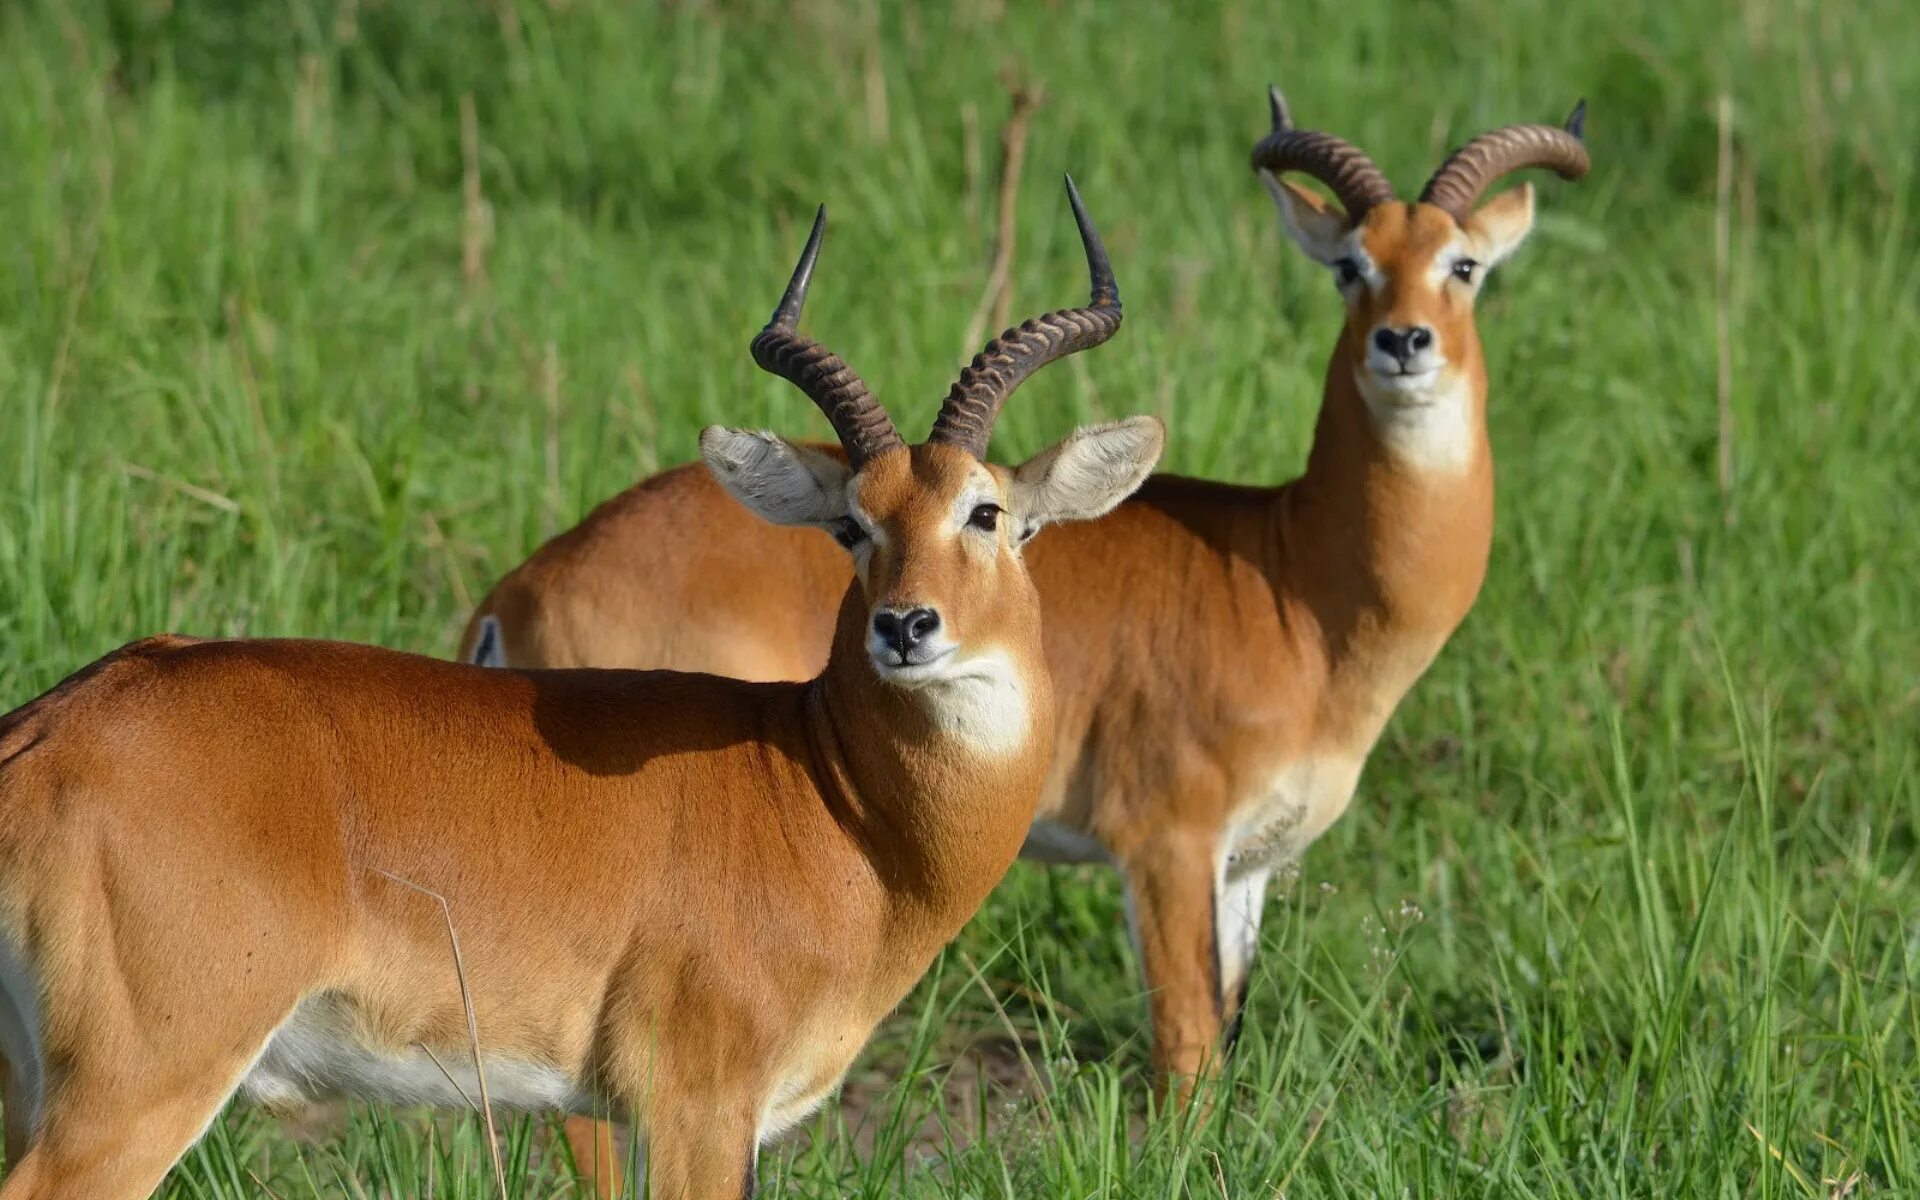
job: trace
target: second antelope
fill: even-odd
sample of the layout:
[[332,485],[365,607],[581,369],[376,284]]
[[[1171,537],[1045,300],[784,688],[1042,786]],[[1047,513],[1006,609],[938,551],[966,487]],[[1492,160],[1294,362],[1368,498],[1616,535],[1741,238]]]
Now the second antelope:
[[[910,448],[847,364],[795,330],[821,239],[823,213],[775,316],[752,344],[757,362],[801,387],[831,418],[844,460],[758,433],[711,427],[700,439],[708,470],[743,507],[772,522],[830,530],[852,552],[825,665],[808,683],[770,685],[664,672],[496,671],[342,643],[155,638],[122,648],[0,721],[0,1044],[6,1056],[7,1166],[0,1200],[136,1200],[149,1194],[235,1092],[274,1106],[327,1094],[415,1104],[496,1104],[630,1117],[649,1139],[649,1195],[667,1200],[735,1200],[752,1192],[757,1146],[820,1104],[875,1027],[1002,876],[1027,832],[1053,743],[1053,704],[1020,537],[1039,525],[1106,512],[1152,470],[1162,433],[1150,418],[1082,430],[1014,472],[984,464],[989,431],[1006,396],[1039,366],[1111,337],[1122,314],[1104,250],[1074,195],[1094,286],[1091,305],[1041,317],[994,340],[953,389],[927,442]],[[449,925],[457,929],[464,976],[448,953]]]
[[[1342,815],[1386,720],[1471,608],[1487,569],[1493,521],[1493,464],[1486,424],[1488,382],[1473,307],[1488,273],[1523,242],[1535,215],[1531,184],[1479,201],[1508,172],[1545,166],[1572,180],[1588,170],[1579,108],[1565,127],[1513,124],[1474,137],[1443,163],[1414,202],[1403,201],[1365,152],[1334,135],[1297,129],[1276,89],[1271,132],[1252,153],[1292,240],[1330,272],[1347,317],[1326,369],[1323,399],[1304,475],[1279,487],[1246,487],[1161,475],[1103,520],[1050,533],[1029,549],[1058,705],[1054,762],[1025,854],[1046,860],[1111,861],[1124,875],[1136,942],[1149,989],[1157,1076],[1183,1088],[1236,1026],[1254,956],[1268,880]],[[475,613],[462,648],[471,660],[499,663],[674,666],[760,679],[805,678],[825,660],[846,569],[826,536],[754,525],[731,512],[723,490],[703,467],[668,470],[609,501],[502,580]],[[1319,180],[1337,203],[1279,177],[1290,172]]]

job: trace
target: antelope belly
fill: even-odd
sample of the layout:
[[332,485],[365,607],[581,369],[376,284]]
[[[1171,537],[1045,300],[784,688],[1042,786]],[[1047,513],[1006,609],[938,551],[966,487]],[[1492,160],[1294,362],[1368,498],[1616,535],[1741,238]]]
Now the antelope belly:
[[[273,1033],[260,1057],[241,1084],[242,1094],[257,1103],[274,1107],[296,1106],[321,1097],[338,1097],[404,1105],[465,1108],[479,1104],[480,1082],[469,1050],[437,1051],[433,1056],[417,1046],[398,1053],[364,1044],[354,1038],[350,1021],[342,1020],[338,1007],[323,1000],[307,1000]],[[488,1095],[494,1105],[523,1110],[595,1114],[601,1106],[578,1087],[570,1074],[552,1065],[487,1054],[483,1059]]]

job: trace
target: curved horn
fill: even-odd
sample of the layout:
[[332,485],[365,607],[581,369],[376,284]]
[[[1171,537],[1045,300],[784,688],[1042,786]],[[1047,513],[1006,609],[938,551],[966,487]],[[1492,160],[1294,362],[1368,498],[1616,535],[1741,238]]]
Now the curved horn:
[[1512,124],[1481,134],[1454,151],[1425,185],[1419,200],[1436,205],[1451,214],[1458,221],[1464,221],[1486,189],[1506,174],[1530,167],[1550,168],[1566,180],[1577,180],[1588,172],[1591,161],[1582,140],[1585,115],[1585,99],[1578,103],[1562,128],[1539,124]]
[[887,413],[872,396],[867,386],[843,360],[818,343],[795,332],[822,241],[826,217],[824,205],[818,210],[808,241],[786,289],[769,322],[751,342],[751,353],[758,366],[795,384],[823,411],[835,430],[856,471],[868,459],[884,451],[905,445]]
[[928,442],[955,445],[984,460],[995,420],[1008,397],[1027,377],[1051,362],[1107,341],[1122,324],[1122,305],[1105,248],[1086,211],[1070,175],[1065,186],[1087,257],[1092,296],[1089,306],[1055,311],[1026,321],[997,335],[963,370],[945,398]]
[[1299,171],[1319,180],[1331,188],[1346,211],[1351,224],[1358,224],[1370,208],[1394,200],[1392,184],[1364,151],[1344,140],[1328,133],[1295,129],[1284,98],[1277,86],[1270,86],[1269,93],[1274,130],[1254,147],[1252,166],[1274,172]]

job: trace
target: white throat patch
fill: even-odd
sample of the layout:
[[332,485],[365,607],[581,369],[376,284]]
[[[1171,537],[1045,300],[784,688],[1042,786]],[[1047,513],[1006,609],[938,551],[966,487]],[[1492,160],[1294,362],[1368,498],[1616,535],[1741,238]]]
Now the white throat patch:
[[1031,733],[1030,703],[1025,683],[1013,660],[1004,651],[992,650],[969,657],[949,670],[917,684],[913,690],[937,727],[971,751],[998,757],[1010,756],[1024,747]]
[[1367,370],[1355,368],[1355,382],[1367,406],[1375,428],[1392,456],[1416,470],[1457,474],[1471,467],[1477,446],[1472,394],[1451,368],[1438,372],[1443,378],[1416,390],[1392,387]]

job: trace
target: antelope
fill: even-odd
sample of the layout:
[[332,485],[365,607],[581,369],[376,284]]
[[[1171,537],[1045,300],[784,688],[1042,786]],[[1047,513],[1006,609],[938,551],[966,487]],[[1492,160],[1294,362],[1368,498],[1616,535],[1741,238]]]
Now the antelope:
[[[1433,174],[1415,202],[1404,202],[1363,150],[1333,135],[1295,128],[1283,96],[1271,90],[1272,129],[1252,153],[1291,240],[1331,273],[1347,315],[1326,370],[1323,396],[1304,475],[1273,488],[1158,475],[1108,516],[1036,540],[1026,556],[1040,597],[1057,713],[1052,764],[1024,855],[1038,860],[1111,862],[1124,876],[1131,931],[1148,989],[1156,1085],[1182,1099],[1236,1037],[1270,880],[1344,813],[1384,723],[1469,611],[1487,570],[1493,523],[1493,460],[1486,427],[1487,378],[1473,308],[1486,274],[1518,248],[1533,223],[1531,183],[1478,202],[1497,180],[1523,168],[1546,167],[1571,180],[1587,172],[1582,103],[1563,127],[1514,124],[1471,138]],[[668,470],[609,500],[502,579],[473,614],[461,654],[481,664],[675,666],[763,680],[806,678],[827,655],[845,564],[818,532],[759,526],[729,512],[723,489],[698,465]],[[579,1162],[589,1161],[590,1129],[571,1128]],[[1294,173],[1324,183],[1334,203],[1285,177]]]
[[680,1200],[752,1195],[758,1146],[820,1104],[869,1035],[1009,867],[1029,827],[1053,744],[1053,701],[1020,537],[1043,525],[1105,513],[1151,472],[1164,436],[1152,417],[1084,428],[1012,472],[984,463],[991,426],[1010,393],[1036,369],[1113,336],[1122,310],[1105,249],[1068,180],[1093,286],[1090,305],[1051,313],[1004,332],[959,376],[925,442],[909,447],[853,369],[796,329],[825,228],[823,208],[777,310],[751,346],[757,364],[799,386],[830,419],[843,453],[833,457],[765,433],[712,427],[700,439],[708,476],[759,519],[831,532],[851,553],[830,652],[808,682],[768,684],[670,672],[493,670],[338,642],[157,637],[122,647],[0,721],[0,1042],[6,1061],[7,1200],[131,1200],[147,1196],[233,1094],[281,1107],[321,1094],[449,1106],[486,1093],[501,1106],[623,1116],[647,1134],[650,1195]]

